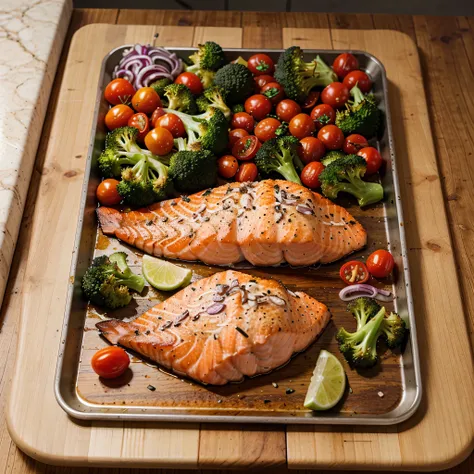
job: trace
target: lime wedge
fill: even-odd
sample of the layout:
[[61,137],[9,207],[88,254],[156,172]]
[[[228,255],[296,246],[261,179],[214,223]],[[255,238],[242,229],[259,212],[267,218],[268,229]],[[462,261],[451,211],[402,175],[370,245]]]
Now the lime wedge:
[[167,291],[171,291],[186,285],[190,282],[192,275],[192,271],[188,269],[175,265],[169,262],[152,257],[148,255],[144,255],[142,261],[142,269],[143,275],[150,285],[160,290]]
[[346,376],[342,365],[336,357],[326,350],[322,350],[319,355],[304,402],[304,407],[314,410],[326,410],[335,406],[341,399],[344,393],[346,384]]

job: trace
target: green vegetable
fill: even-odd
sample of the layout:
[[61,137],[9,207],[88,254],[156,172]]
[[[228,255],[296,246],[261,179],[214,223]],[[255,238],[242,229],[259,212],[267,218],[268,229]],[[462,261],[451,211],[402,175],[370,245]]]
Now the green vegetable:
[[289,124],[286,122],[282,122],[280,126],[275,130],[275,135],[278,137],[288,135],[289,129]]
[[240,104],[240,103],[232,106],[232,113],[235,114],[241,112],[245,112],[245,109],[244,104]]
[[162,98],[163,98],[166,86],[172,84],[172,80],[171,80],[167,78],[161,78],[151,84],[150,87],[151,87],[157,92],[161,99]]
[[358,199],[359,206],[363,207],[380,201],[383,197],[383,189],[382,184],[362,181],[362,178],[366,171],[366,164],[365,159],[357,155],[348,155],[338,159],[327,166],[322,172],[319,177],[323,194],[330,199],[336,199],[339,192],[343,191],[351,194]]
[[195,73],[203,69],[206,70],[216,71],[223,66],[226,60],[223,50],[216,42],[209,41],[202,45],[198,45],[198,50],[188,58],[192,64],[192,65],[186,67],[187,71]]
[[215,85],[221,87],[227,94],[228,99],[231,104],[242,103],[253,93],[255,84],[252,73],[244,65],[240,64],[231,63],[218,70],[215,76],[214,81]]
[[336,119],[335,124],[342,130],[345,135],[354,134],[354,133],[363,135],[367,139],[377,135],[381,124],[381,112],[378,108],[374,96],[371,94],[365,96],[357,85],[352,88],[350,92],[354,99],[347,104],[345,110],[336,112]]
[[355,367],[370,367],[376,364],[378,359],[376,348],[378,339],[382,337],[386,340],[389,347],[394,348],[400,346],[406,335],[406,327],[404,322],[397,314],[392,313],[387,317],[385,308],[379,306],[377,302],[369,298],[363,297],[355,300],[348,305],[348,310],[352,312],[357,322],[357,328],[355,332],[351,333],[342,328],[337,332],[336,339],[339,344],[339,349],[349,363]]
[[321,163],[325,166],[327,166],[338,159],[347,156],[345,153],[339,150],[332,150],[327,152],[321,160]]
[[271,139],[263,143],[255,158],[255,163],[259,171],[264,174],[270,174],[275,172],[283,176],[286,180],[301,184],[301,182],[295,167],[295,161],[300,167],[300,161],[296,151],[299,143],[297,138],[290,136],[278,137],[280,138]]
[[213,86],[214,83],[215,71],[207,70],[202,69],[196,73],[197,75],[200,79],[204,89],[207,89]]
[[197,99],[197,105],[200,112],[205,112],[209,110],[209,108],[213,107],[220,110],[228,120],[231,115],[231,110],[226,104],[226,97],[225,92],[220,88],[215,86],[205,90],[202,96]]
[[275,75],[275,80],[284,87],[286,95],[291,99],[301,102],[306,98],[313,87],[324,87],[337,80],[337,76],[331,68],[325,64],[323,60],[318,56],[311,63],[306,63],[303,59],[303,53],[300,47],[294,46],[284,51],[280,56],[277,65]]
[[197,111],[197,107],[196,102],[193,95],[187,86],[180,84],[171,84],[167,86],[166,85],[164,95],[168,101],[168,108],[178,111],[190,114],[195,114]]
[[182,138],[175,140],[178,150],[171,158],[169,173],[172,178],[176,189],[182,192],[195,192],[215,185],[217,178],[217,158],[210,150],[204,150],[194,151],[186,149],[186,141]]
[[219,153],[223,151],[227,145],[228,141],[228,124],[227,120],[222,112],[216,108],[210,107],[205,113],[198,115],[191,115],[169,109],[163,109],[168,113],[173,113],[179,117],[182,121],[188,137],[187,145],[188,149],[197,151],[202,149],[211,151],[214,153]]
[[143,278],[133,273],[128,266],[126,253],[121,252],[116,252],[109,257],[105,256],[101,256],[94,259],[91,265],[86,271],[82,280],[82,288],[85,295],[92,303],[109,308],[113,309],[125,306],[130,303],[132,298],[129,289],[139,292],[143,291],[145,283]]

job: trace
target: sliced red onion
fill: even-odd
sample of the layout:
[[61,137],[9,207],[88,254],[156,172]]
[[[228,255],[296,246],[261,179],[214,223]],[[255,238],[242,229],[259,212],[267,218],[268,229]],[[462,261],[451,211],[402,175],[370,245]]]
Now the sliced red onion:
[[221,302],[225,300],[225,296],[217,294],[214,294],[212,300],[215,302]]
[[279,297],[274,295],[271,295],[268,297],[271,302],[279,306],[285,306],[286,304],[285,300]]
[[385,290],[380,290],[371,285],[365,284],[355,284],[346,287],[341,290],[339,294],[340,299],[344,301],[350,301],[363,296],[367,297],[374,298],[381,301],[390,301],[394,299],[391,293]]
[[229,286],[224,284],[217,284],[216,286],[216,290],[219,295],[223,295],[229,288]]
[[206,311],[208,314],[213,315],[218,314],[223,311],[226,307],[226,305],[221,303],[214,303],[214,304],[208,307]]
[[189,310],[185,310],[184,312],[180,314],[176,320],[175,319],[174,326],[176,327],[180,325],[182,321],[184,321],[189,315]]
[[135,80],[135,76],[133,72],[129,70],[125,69],[118,69],[118,70],[114,72],[115,79],[116,78],[124,78],[130,82],[131,83],[133,83]]
[[391,293],[388,295],[382,295],[379,289],[378,292],[374,299],[376,299],[383,302],[388,302],[393,300],[393,296]]
[[296,208],[297,211],[305,215],[312,215],[314,214],[311,208],[308,207],[303,205],[297,205]]

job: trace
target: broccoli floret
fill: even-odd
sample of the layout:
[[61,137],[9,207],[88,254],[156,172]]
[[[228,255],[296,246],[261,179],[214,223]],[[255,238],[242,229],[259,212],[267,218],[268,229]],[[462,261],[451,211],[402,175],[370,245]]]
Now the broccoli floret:
[[168,101],[168,108],[185,113],[191,114],[195,114],[197,110],[196,102],[193,95],[187,86],[180,84],[171,84],[166,86],[164,94]]
[[143,278],[133,273],[128,266],[126,260],[126,253],[118,252],[109,257],[105,256],[101,256],[94,259],[91,265],[86,271],[82,280],[82,288],[85,295],[89,300],[95,304],[113,309],[125,306],[130,303],[131,299],[130,289],[142,293],[145,283]]
[[109,133],[106,138],[106,148],[99,157],[98,162],[99,167],[103,176],[108,178],[113,177],[117,178],[120,177],[123,166],[136,164],[142,157],[143,155],[152,156],[151,152],[140,147],[136,142],[138,131],[135,127],[129,127],[127,126],[118,128]]
[[311,63],[306,63],[303,59],[303,53],[300,47],[294,46],[284,51],[280,56],[277,65],[275,75],[275,80],[284,87],[286,95],[291,99],[303,102],[313,87],[324,87],[337,80],[337,76],[331,68],[325,64],[323,60],[318,56]]
[[198,50],[189,57],[192,65],[186,67],[187,71],[195,73],[203,69],[206,70],[216,71],[223,66],[226,60],[223,50],[216,42],[209,41],[202,45],[198,45]]
[[397,313],[391,312],[389,316],[384,318],[381,327],[381,331],[389,348],[393,348],[397,347],[401,345],[405,339],[407,331],[405,322]]
[[381,113],[377,106],[374,96],[371,94],[365,96],[357,85],[352,88],[350,92],[354,99],[346,104],[346,109],[342,111],[337,111],[335,124],[342,130],[345,135],[354,134],[360,134],[368,139],[378,134],[381,122]]
[[275,130],[275,135],[278,137],[288,135],[289,129],[289,124],[286,122],[282,122],[280,126]]
[[345,153],[339,150],[332,150],[328,152],[327,152],[321,160],[321,163],[326,167],[333,162],[340,158],[347,156]]
[[325,168],[322,172],[319,177],[323,194],[330,199],[336,199],[339,192],[347,192],[357,198],[358,202],[361,207],[378,202],[383,198],[383,189],[382,184],[362,181],[362,178],[366,171],[366,163],[363,157],[356,155],[349,155],[338,159]]
[[229,103],[234,104],[243,102],[253,93],[255,84],[252,74],[247,67],[241,64],[231,63],[218,70],[215,76],[214,81],[215,85],[226,91]]
[[220,110],[210,107],[207,112],[202,114],[193,116],[169,109],[163,109],[168,113],[172,113],[178,116],[182,121],[188,137],[187,146],[188,149],[196,151],[203,149],[212,151],[214,153],[219,153],[223,151],[227,145],[228,141],[228,125],[227,120],[224,115]]
[[374,299],[366,297],[359,297],[348,304],[347,308],[354,316],[357,322],[357,330],[361,329],[367,322],[379,312],[381,307]]
[[202,69],[196,73],[197,75],[200,79],[204,89],[207,89],[213,86],[214,83],[215,71],[214,71]]
[[175,140],[178,150],[171,158],[169,173],[172,179],[176,189],[182,192],[196,192],[215,185],[217,177],[217,158],[213,153],[207,150],[194,151],[186,149],[186,142],[183,138]]
[[295,161],[301,163],[297,154],[297,149],[299,142],[297,138],[290,136],[285,136],[265,141],[258,151],[254,161],[258,169],[261,173],[268,174],[275,172],[283,176],[286,180],[301,184],[301,182],[295,167]]
[[132,167],[127,168],[122,171],[122,179],[117,186],[117,191],[127,204],[140,207],[149,205],[155,202],[166,198],[171,184],[168,177],[168,167],[151,157],[144,156]]
[[172,80],[168,78],[161,78],[151,84],[150,87],[154,89],[162,99],[163,96],[165,91],[165,89],[168,85],[172,84]]
[[205,112],[211,107],[221,110],[225,117],[229,119],[231,115],[231,109],[225,104],[226,97],[224,91],[218,87],[214,86],[204,91],[204,94],[197,99],[197,105],[200,112]]
[[235,114],[241,112],[245,112],[245,109],[244,104],[238,103],[240,104],[237,104],[233,105],[231,109],[233,114]]

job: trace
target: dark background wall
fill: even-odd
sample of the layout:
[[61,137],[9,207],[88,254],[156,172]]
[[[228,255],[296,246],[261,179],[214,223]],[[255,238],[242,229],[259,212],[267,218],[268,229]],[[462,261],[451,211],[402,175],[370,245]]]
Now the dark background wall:
[[259,11],[294,11],[350,13],[382,13],[405,14],[450,15],[474,15],[474,0],[395,0],[388,1],[378,0],[259,0],[117,0],[74,0],[74,7],[79,8],[125,8],[150,9],[216,10]]

